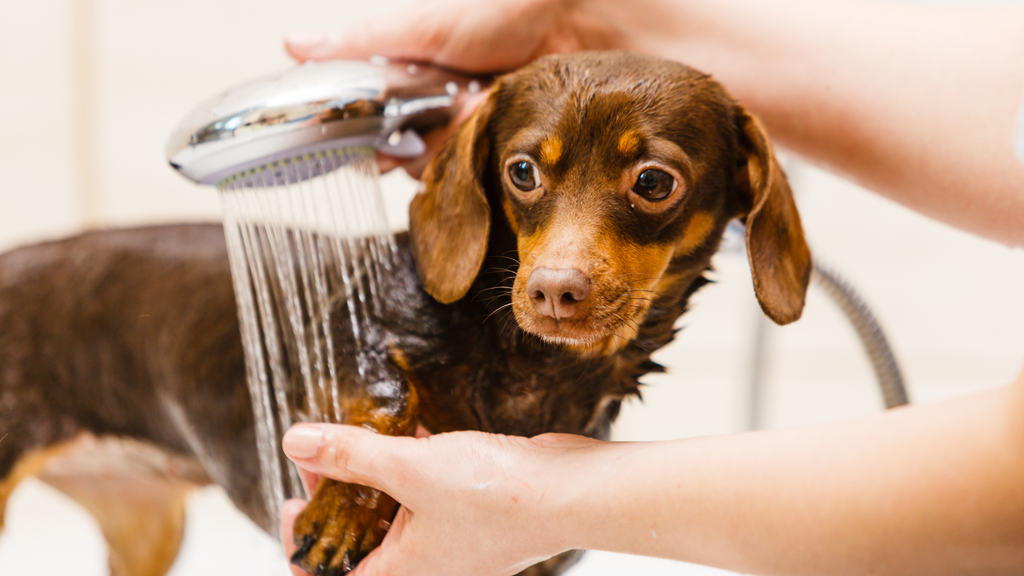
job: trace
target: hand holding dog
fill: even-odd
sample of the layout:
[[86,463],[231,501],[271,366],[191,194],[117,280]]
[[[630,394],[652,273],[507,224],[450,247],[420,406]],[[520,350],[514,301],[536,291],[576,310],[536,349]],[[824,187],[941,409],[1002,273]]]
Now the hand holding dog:
[[[566,549],[596,549],[678,559],[749,573],[810,574],[922,574],[1019,573],[1024,561],[1020,510],[1024,509],[1019,483],[1024,474],[1024,430],[1020,416],[1024,402],[1024,372],[1015,384],[957,400],[891,411],[868,418],[815,427],[647,443],[601,442],[575,436],[547,434],[529,439],[460,431],[417,439],[380,436],[364,429],[337,425],[298,425],[285,436],[285,450],[299,466],[313,473],[383,489],[404,505],[382,544],[357,566],[353,576],[507,576]],[[302,502],[290,501],[283,510],[283,533],[288,535]],[[287,551],[295,550],[289,536],[285,537]]]
[[[454,576],[511,575],[569,548],[557,517],[564,514],[556,498],[557,484],[571,477],[574,469],[585,467],[591,455],[609,447],[601,442],[571,435],[545,435],[530,439],[472,432],[460,432],[420,438],[383,437],[360,427],[321,424],[296,426],[285,436],[284,448],[289,457],[309,473],[381,489],[404,503],[382,545],[360,563],[353,576],[394,574]],[[305,504],[294,499],[284,506],[282,533],[291,535],[291,525]],[[290,556],[295,547],[286,536],[286,551]]]

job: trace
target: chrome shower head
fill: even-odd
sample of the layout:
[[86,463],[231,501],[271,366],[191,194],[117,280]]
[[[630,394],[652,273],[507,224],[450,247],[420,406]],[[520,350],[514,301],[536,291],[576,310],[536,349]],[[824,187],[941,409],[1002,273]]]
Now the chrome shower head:
[[[275,520],[282,500],[303,494],[298,473],[280,450],[281,435],[296,421],[345,421],[347,401],[355,381],[373,376],[368,344],[382,306],[381,293],[398,249],[388,224],[378,183],[375,149],[396,156],[417,156],[425,150],[416,133],[448,122],[455,113],[459,93],[480,91],[480,82],[435,68],[377,60],[371,62],[331,61],[306,64],[235,87],[205,102],[187,116],[170,138],[166,153],[171,166],[196,183],[218,186],[222,204],[225,237],[238,306],[249,388],[257,430],[263,496],[268,517]],[[344,355],[335,354],[335,337],[349,343]]]
[[[287,163],[279,164],[282,160],[306,157],[327,151],[356,148],[377,149],[399,157],[415,156],[423,152],[423,145],[416,133],[447,122],[457,109],[456,98],[462,91],[475,92],[481,89],[478,81],[429,66],[389,63],[382,58],[368,62],[344,61],[309,62],[277,74],[239,85],[199,105],[182,121],[169,140],[166,151],[170,165],[189,179],[201,184],[216,185],[230,178],[244,178],[249,171],[269,166],[287,170]],[[297,170],[289,174],[277,173],[273,178],[307,179],[318,174]]]

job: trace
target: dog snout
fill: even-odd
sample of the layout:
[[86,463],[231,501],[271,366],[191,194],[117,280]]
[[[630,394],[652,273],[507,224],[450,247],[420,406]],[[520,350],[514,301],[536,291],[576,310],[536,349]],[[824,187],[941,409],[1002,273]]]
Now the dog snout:
[[590,281],[587,275],[577,269],[565,269],[537,268],[531,273],[527,283],[527,293],[538,313],[558,320],[571,317],[575,314],[580,303],[587,298],[590,293]]

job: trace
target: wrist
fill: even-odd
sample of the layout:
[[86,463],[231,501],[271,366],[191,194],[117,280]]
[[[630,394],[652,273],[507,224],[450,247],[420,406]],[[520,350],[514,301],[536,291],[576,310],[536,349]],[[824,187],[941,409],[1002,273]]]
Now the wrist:
[[622,448],[625,444],[599,441],[579,436],[546,434],[530,439],[533,446],[532,464],[530,475],[534,478],[544,478],[541,490],[544,495],[538,502],[535,525],[541,528],[540,540],[544,548],[540,551],[547,557],[569,550],[594,548],[594,544],[601,539],[601,531],[607,529],[608,518],[601,503],[614,495],[607,493],[606,487],[617,483],[613,477],[619,469],[614,464],[614,452]]

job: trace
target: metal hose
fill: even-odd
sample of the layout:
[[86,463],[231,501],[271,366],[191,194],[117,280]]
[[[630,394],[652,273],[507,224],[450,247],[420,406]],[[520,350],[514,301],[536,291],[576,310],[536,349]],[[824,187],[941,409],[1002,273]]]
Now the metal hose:
[[848,281],[827,264],[818,259],[814,259],[812,279],[833,300],[849,319],[855,330],[870,359],[885,401],[886,409],[909,404],[901,371],[888,341],[876,318],[867,305]]

